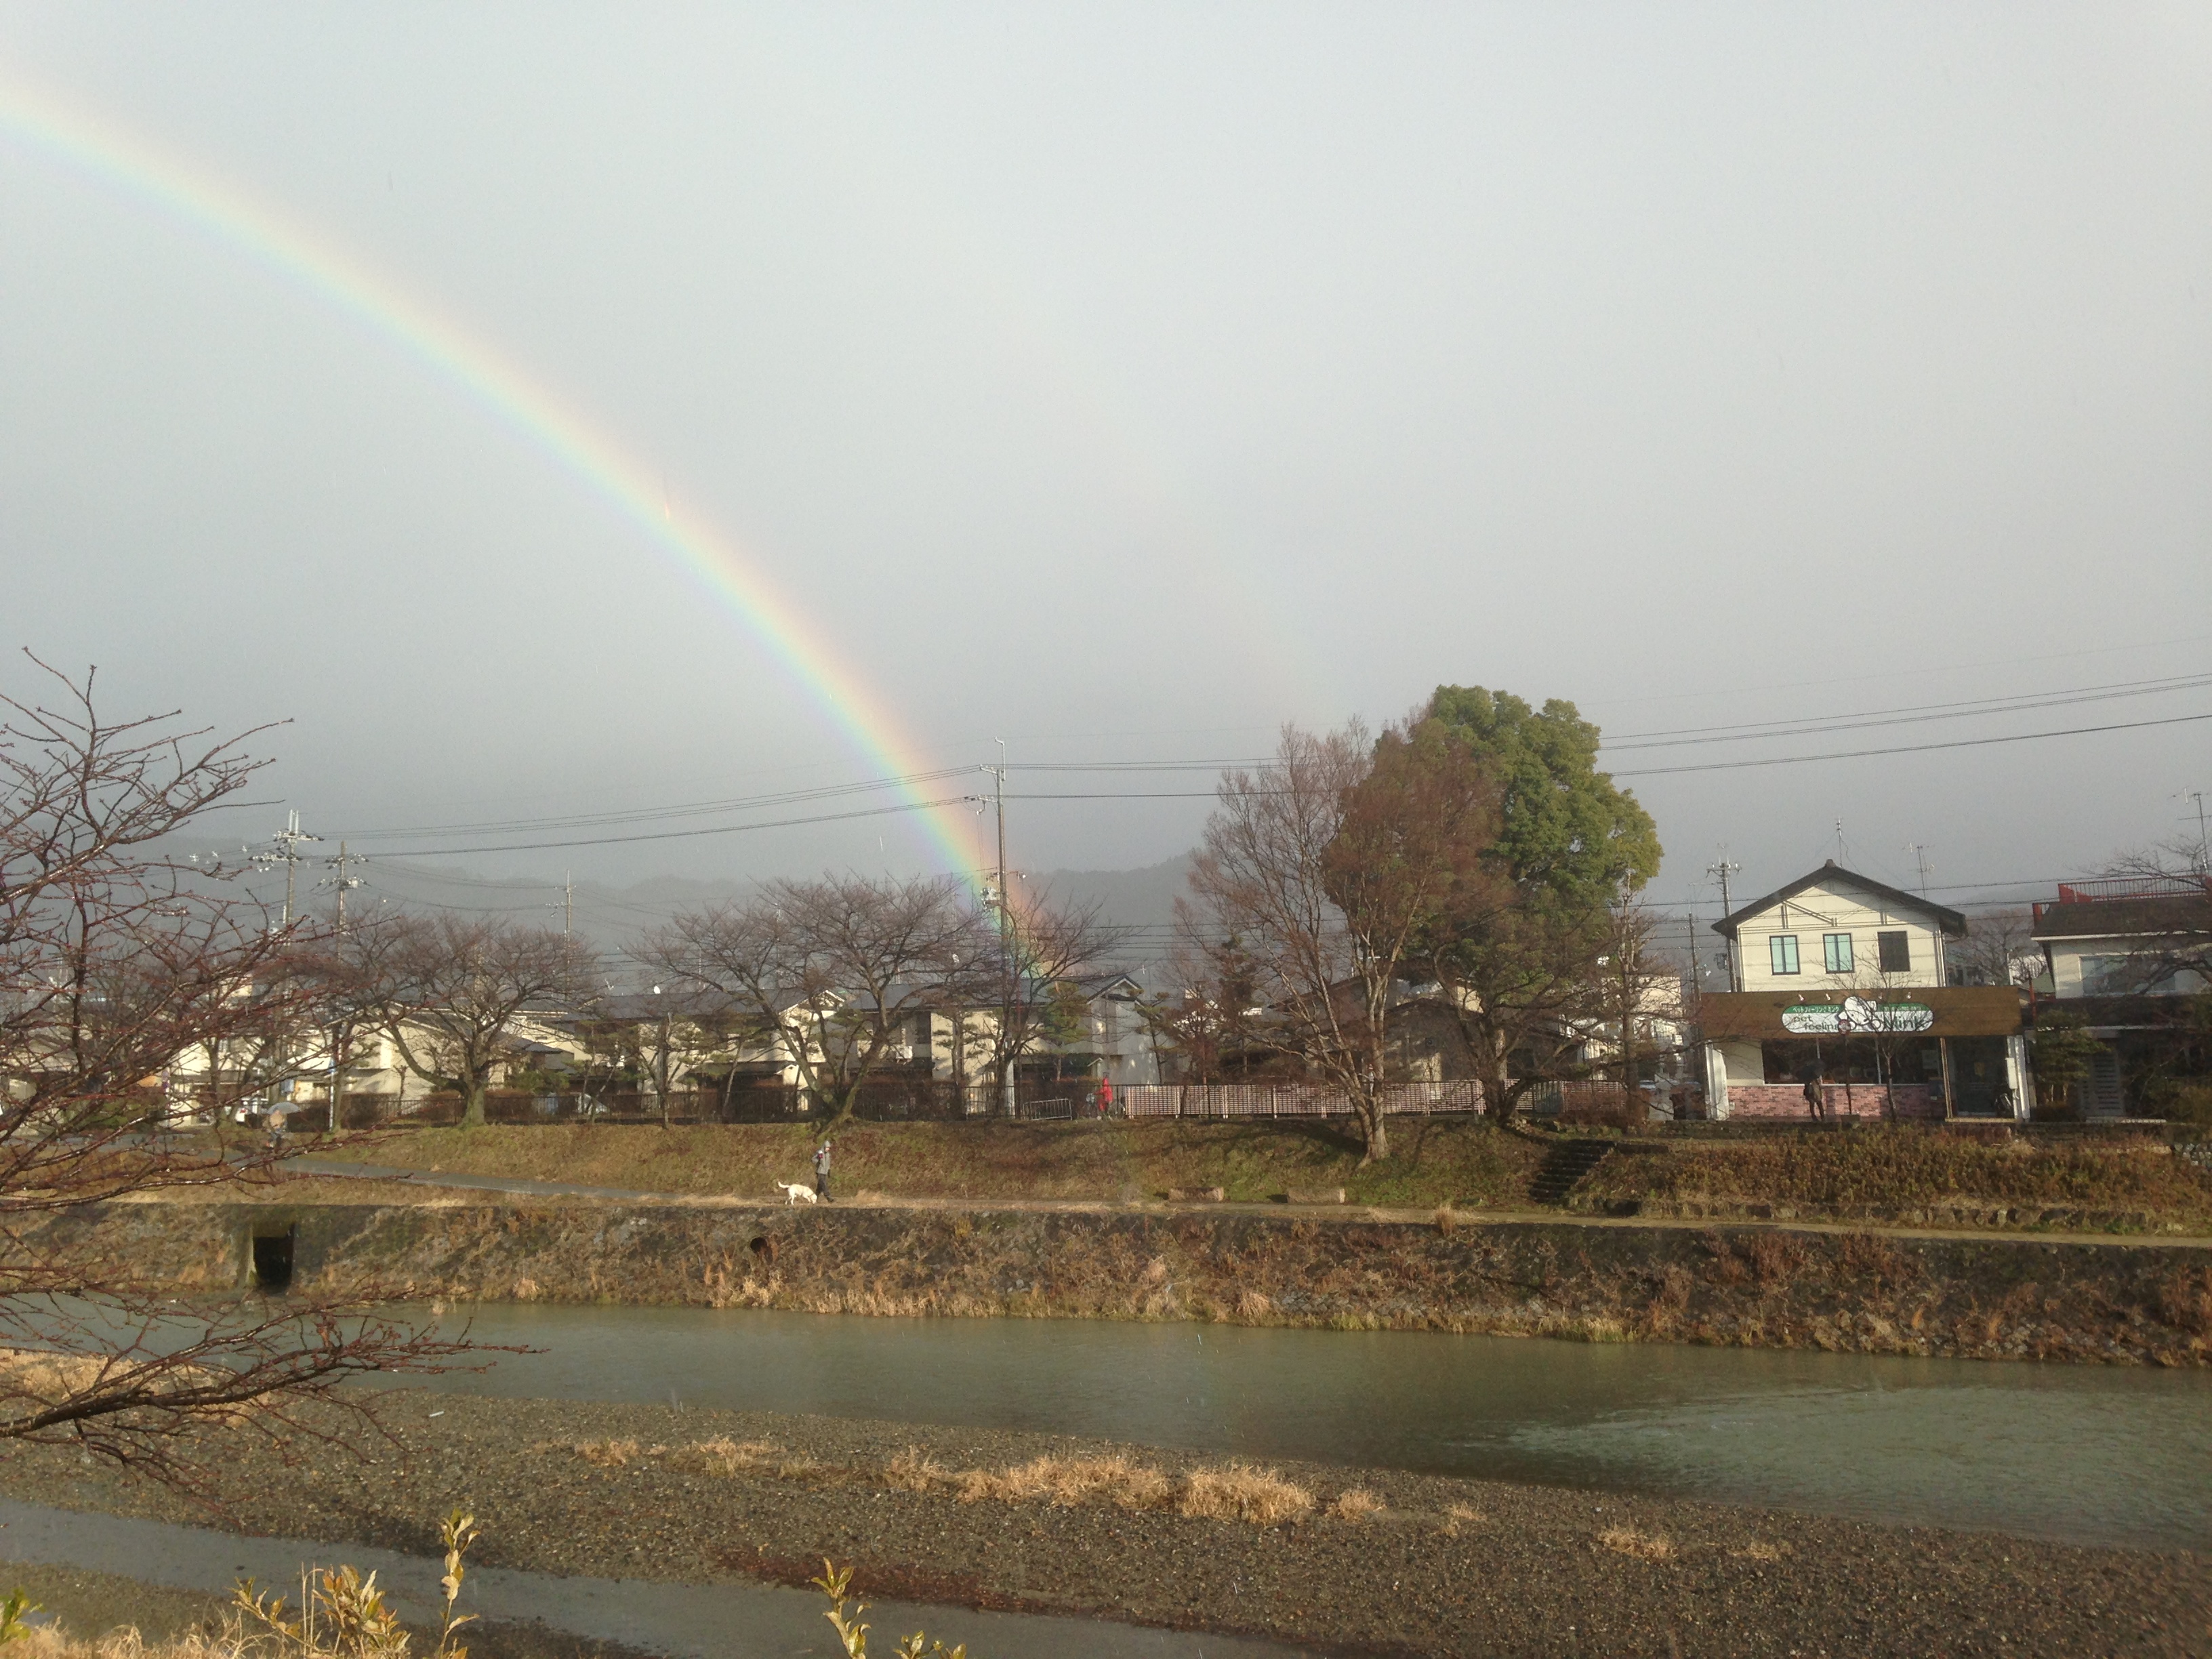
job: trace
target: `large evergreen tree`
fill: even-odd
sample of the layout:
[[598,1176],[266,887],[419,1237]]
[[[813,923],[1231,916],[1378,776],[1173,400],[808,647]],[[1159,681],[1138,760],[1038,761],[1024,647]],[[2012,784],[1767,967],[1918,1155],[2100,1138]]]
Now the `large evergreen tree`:
[[1407,953],[1407,963],[1434,981],[1458,1023],[1492,1118],[1507,1121],[1533,1085],[1565,1064],[1586,1031],[1608,1017],[1602,964],[1624,945],[1618,907],[1656,874],[1662,855],[1655,823],[1634,798],[1595,767],[1601,733],[1569,703],[1553,699],[1536,711],[1521,698],[1478,687],[1441,686],[1404,739],[1411,755],[1435,769],[1474,763],[1496,790],[1498,830],[1482,857],[1484,879],[1462,879]]

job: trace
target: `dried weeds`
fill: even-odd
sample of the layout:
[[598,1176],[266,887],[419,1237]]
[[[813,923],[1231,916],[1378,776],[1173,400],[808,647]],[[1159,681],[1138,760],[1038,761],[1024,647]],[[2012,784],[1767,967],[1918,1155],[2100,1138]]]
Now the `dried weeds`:
[[1184,1477],[1176,1504],[1176,1512],[1189,1517],[1243,1521],[1256,1525],[1273,1525],[1308,1514],[1316,1507],[1312,1493],[1271,1469],[1238,1462],[1218,1468],[1193,1470]]
[[1671,1559],[1674,1553],[1671,1540],[1662,1534],[1645,1533],[1632,1528],[1613,1527],[1599,1533],[1598,1540],[1602,1547],[1615,1553],[1649,1561],[1660,1561]]
[[1384,1512],[1388,1507],[1378,1496],[1368,1489],[1356,1487],[1345,1490],[1329,1506],[1327,1513],[1335,1519],[1355,1523]]

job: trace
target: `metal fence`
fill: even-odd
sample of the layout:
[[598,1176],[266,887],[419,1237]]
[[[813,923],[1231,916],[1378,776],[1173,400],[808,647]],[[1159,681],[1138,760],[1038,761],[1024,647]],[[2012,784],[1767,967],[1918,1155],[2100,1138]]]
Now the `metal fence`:
[[[1115,1091],[1115,1109],[1128,1116],[1204,1119],[1324,1118],[1351,1115],[1351,1102],[1342,1091],[1320,1084],[1135,1085]],[[1479,1112],[1481,1109],[1481,1086],[1472,1079],[1435,1083],[1405,1083],[1382,1085],[1382,1110],[1391,1115],[1431,1115]]]

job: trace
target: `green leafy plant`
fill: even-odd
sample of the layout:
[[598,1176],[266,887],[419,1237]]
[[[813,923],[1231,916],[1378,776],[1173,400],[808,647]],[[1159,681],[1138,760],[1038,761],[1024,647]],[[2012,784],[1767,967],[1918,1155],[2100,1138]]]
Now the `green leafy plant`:
[[2044,1116],[2073,1113],[2075,1089],[2088,1074],[2094,1058],[2105,1051],[2105,1045],[2092,1035],[2079,1018],[2064,1015],[2046,1015],[2030,1042],[2036,1079],[2047,1096],[2042,1104]]
[[457,1507],[448,1514],[441,1528],[445,1571],[440,1581],[443,1596],[437,1654],[443,1659],[466,1659],[467,1648],[453,1643],[453,1634],[462,1626],[476,1620],[475,1614],[457,1614],[455,1609],[465,1572],[464,1559],[466,1551],[480,1534],[473,1516]]
[[[852,1568],[839,1569],[825,1557],[823,1574],[811,1582],[831,1600],[832,1606],[824,1615],[836,1631],[848,1659],[866,1659],[869,1626],[859,1620],[867,1604],[852,1600],[849,1592]],[[918,1632],[902,1641],[894,1650],[897,1659],[967,1659],[964,1644],[948,1649]]]
[[[225,1646],[234,1654],[252,1649],[272,1659],[406,1659],[410,1638],[373,1572],[364,1575],[351,1565],[309,1569],[302,1575],[299,1610],[295,1616],[283,1598],[258,1590],[250,1580],[239,1583],[233,1591],[231,1625]],[[466,1659],[467,1649],[453,1642],[454,1633],[476,1616],[454,1611],[465,1576],[465,1553],[480,1534],[472,1515],[456,1508],[440,1526],[445,1556],[437,1659]]]
[[27,1614],[40,1610],[39,1605],[30,1601],[26,1592],[19,1588],[10,1591],[3,1601],[0,1601],[0,1645],[27,1638],[33,1628],[27,1622]]

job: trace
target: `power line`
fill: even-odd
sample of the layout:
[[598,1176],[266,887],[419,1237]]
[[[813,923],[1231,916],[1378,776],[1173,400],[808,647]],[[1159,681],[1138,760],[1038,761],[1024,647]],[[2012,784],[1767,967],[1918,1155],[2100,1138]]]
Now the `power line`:
[[950,797],[854,811],[750,823],[629,835],[475,847],[422,849],[414,856],[465,856],[477,854],[646,842],[738,833],[755,830],[792,827],[902,814],[963,803],[967,797]]
[[1747,759],[1611,773],[1614,777],[1647,777],[1727,769],[1735,769],[2010,744],[2051,738],[2097,734],[2212,720],[2212,710],[2199,714],[2081,727],[1820,754]]
[[1776,720],[1629,733],[1605,739],[1602,746],[1608,750],[1692,745],[1706,743],[1751,741],[1764,738],[1793,737],[1889,725],[1911,724],[2040,709],[2087,702],[2203,689],[2212,684],[2212,675],[2198,674],[2079,689],[2075,691],[1917,706],[1843,716],[1809,716],[1799,720]]
[[659,807],[612,810],[601,812],[381,830],[352,830],[344,833],[356,839],[392,840],[610,826],[627,823],[707,815],[717,812],[750,810],[914,786],[976,773],[975,766],[961,767],[760,795]]

